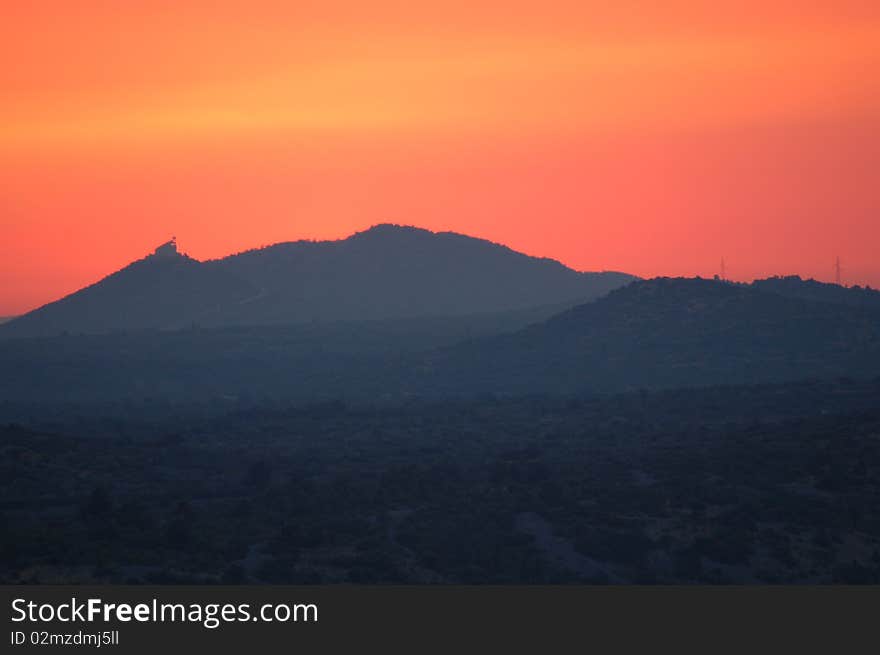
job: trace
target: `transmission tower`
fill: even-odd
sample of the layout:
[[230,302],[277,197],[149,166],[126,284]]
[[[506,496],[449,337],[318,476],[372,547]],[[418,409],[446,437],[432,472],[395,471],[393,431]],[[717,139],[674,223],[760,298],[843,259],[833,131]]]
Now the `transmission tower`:
[[841,265],[840,258],[838,255],[835,260],[835,267],[834,265],[835,273],[835,280],[836,284],[842,286],[842,270]]

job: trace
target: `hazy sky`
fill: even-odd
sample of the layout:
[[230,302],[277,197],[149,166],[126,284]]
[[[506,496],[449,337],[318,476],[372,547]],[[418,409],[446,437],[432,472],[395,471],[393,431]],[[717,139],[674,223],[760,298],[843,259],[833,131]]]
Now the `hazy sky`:
[[0,25],[0,296],[0,315],[22,312],[93,282],[175,234],[186,252],[203,259],[283,240],[342,237],[381,221],[465,232],[586,270],[617,269],[643,275],[713,275],[725,257],[730,276],[739,279],[791,272],[829,280],[835,255],[841,255],[846,282],[880,284],[880,2],[785,2],[744,0],[721,9],[718,2],[478,2],[317,2],[203,1],[51,2],[36,0],[6,5]]

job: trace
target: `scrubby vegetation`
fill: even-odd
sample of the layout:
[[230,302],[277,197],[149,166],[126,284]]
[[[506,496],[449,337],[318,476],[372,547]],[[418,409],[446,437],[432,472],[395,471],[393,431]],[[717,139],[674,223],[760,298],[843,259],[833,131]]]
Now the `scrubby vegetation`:
[[334,403],[251,409],[210,416],[180,408],[147,422],[134,413],[99,420],[94,409],[85,418],[58,410],[52,425],[8,425],[0,430],[0,581],[7,583],[89,582],[450,583],[755,583],[880,583],[880,382],[834,382],[629,393],[609,396],[497,398],[378,407]]

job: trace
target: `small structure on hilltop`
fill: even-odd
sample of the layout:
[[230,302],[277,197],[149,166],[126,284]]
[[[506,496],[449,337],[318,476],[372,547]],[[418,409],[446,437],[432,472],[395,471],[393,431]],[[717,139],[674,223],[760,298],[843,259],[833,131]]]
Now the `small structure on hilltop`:
[[179,254],[177,249],[176,238],[172,237],[169,241],[155,248],[153,255],[156,257],[174,257]]

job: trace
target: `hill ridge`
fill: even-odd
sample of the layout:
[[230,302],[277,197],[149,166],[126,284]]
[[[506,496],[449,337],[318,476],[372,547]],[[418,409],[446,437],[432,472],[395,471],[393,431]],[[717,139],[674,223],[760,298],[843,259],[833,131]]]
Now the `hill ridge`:
[[534,307],[572,305],[592,299],[634,278],[626,274],[614,272],[578,272],[553,259],[530,256],[490,241],[452,232],[435,232],[419,227],[380,223],[343,239],[322,241],[306,240],[283,242],[202,262],[177,252],[173,242],[80,290],[0,326],[0,336],[49,336],[65,332],[105,333],[121,329],[178,329],[195,323],[203,326],[270,325],[342,320],[380,320],[426,316],[451,316],[520,310]]

